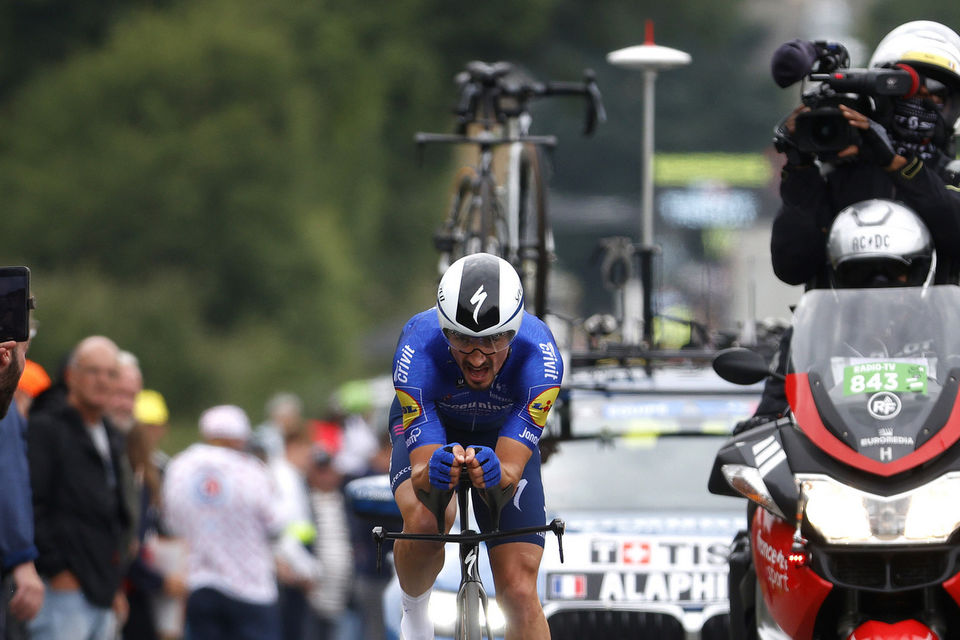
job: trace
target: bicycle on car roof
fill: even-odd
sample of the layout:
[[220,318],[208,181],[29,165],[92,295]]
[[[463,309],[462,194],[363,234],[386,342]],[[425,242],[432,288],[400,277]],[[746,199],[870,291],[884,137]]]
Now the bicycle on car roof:
[[[553,236],[549,225],[542,149],[552,149],[557,143],[556,136],[530,135],[532,120],[528,104],[535,98],[555,96],[583,96],[586,102],[585,135],[592,135],[597,124],[605,121],[606,115],[594,73],[586,69],[582,82],[540,82],[523,79],[515,66],[507,62],[487,63],[473,60],[456,78],[460,97],[456,108],[457,128],[455,134],[417,133],[414,139],[419,146],[434,143],[461,144],[475,147],[480,152],[477,164],[463,167],[457,172],[451,203],[442,224],[435,233],[434,241],[439,254],[438,271],[441,275],[453,261],[467,254],[486,252],[503,257],[517,269],[528,293],[527,308],[542,318],[547,310],[547,283],[550,265],[554,258]],[[496,150],[506,148],[505,160]]]

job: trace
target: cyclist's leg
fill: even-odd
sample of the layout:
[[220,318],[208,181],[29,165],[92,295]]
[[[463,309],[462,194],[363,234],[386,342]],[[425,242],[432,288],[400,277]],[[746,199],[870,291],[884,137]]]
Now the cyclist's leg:
[[[444,551],[442,543],[410,540],[396,540],[393,547],[394,563],[400,586],[404,610],[401,625],[405,637],[411,640],[422,638],[433,638],[432,625],[427,614],[427,608],[430,591],[443,565]],[[411,468],[409,456],[405,445],[399,403],[395,399],[390,412],[390,431],[393,448],[390,467],[391,488],[403,518],[403,531],[409,533],[437,533],[436,519],[416,497],[410,477]],[[450,528],[456,506],[452,501],[448,508],[446,530]]]
[[543,547],[529,542],[508,542],[489,549],[490,561],[496,587],[497,600],[507,620],[506,640],[544,640],[550,637],[549,630],[537,592],[536,585]]
[[[529,534],[522,536],[487,543],[496,588],[497,600],[507,619],[507,640],[549,638],[549,631],[537,592],[536,581],[543,550],[545,534]],[[501,511],[500,529],[505,531],[523,527],[545,525],[544,496],[541,477],[539,451],[535,450],[526,466],[513,498]],[[490,526],[489,517],[484,509],[479,509],[476,514],[480,530],[487,530]]]

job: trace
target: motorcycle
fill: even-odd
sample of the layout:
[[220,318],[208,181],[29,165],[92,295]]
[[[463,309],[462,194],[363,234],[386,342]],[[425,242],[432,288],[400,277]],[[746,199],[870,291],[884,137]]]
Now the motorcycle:
[[[804,294],[795,310],[785,387],[790,408],[787,416],[733,436],[717,454],[707,488],[713,493],[747,498],[751,503],[748,539],[753,568],[752,581],[752,634],[761,639],[776,638],[843,640],[943,639],[960,637],[960,402],[960,286],[813,290]],[[762,356],[744,349],[730,349],[716,356],[714,370],[731,382],[750,385],[772,374]]]

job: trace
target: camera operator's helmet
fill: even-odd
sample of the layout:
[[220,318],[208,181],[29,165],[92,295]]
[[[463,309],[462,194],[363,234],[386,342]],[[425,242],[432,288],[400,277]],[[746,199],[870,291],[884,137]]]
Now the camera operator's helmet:
[[914,286],[926,286],[932,282],[936,265],[936,257],[930,233],[924,223],[911,209],[900,203],[888,200],[874,199],[857,203],[843,209],[833,221],[827,240],[827,253],[832,271],[834,288],[856,288]]
[[945,25],[932,21],[920,20],[902,24],[891,31],[880,41],[869,62],[869,67],[893,67],[900,63],[909,66],[925,79],[930,79],[943,86],[951,99],[947,100],[944,117],[952,135],[960,115],[960,35]]
[[440,280],[437,296],[437,310],[441,331],[451,347],[464,353],[470,353],[477,348],[486,355],[506,350],[516,335],[523,319],[524,304],[522,284],[517,272],[506,260],[490,254],[479,253],[466,256],[454,262],[446,271]]

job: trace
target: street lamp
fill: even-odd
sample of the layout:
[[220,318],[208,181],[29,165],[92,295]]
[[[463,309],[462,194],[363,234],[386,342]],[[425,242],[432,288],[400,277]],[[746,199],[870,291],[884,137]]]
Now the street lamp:
[[[654,89],[657,72],[687,65],[693,60],[688,53],[653,43],[653,21],[645,21],[645,43],[609,52],[606,60],[611,64],[625,69],[644,71],[643,122],[643,145],[641,155],[642,168],[641,175],[641,192],[642,196],[640,236],[640,274],[643,279],[642,296],[643,337],[648,345],[652,345],[652,259],[654,250],[653,171],[654,145]],[[631,335],[624,316],[625,342],[637,342]],[[639,283],[634,283],[634,292]]]

